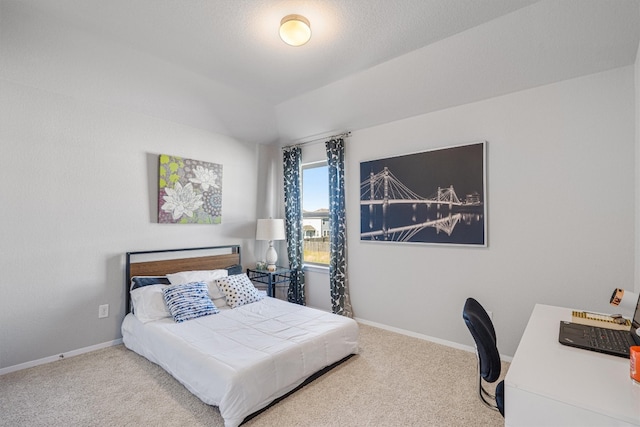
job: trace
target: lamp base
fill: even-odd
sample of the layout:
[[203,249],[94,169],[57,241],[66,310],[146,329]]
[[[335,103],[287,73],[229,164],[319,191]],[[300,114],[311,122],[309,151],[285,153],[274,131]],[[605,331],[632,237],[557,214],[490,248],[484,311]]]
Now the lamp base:
[[276,270],[277,257],[277,253],[273,246],[273,242],[271,239],[269,242],[269,246],[266,252],[265,258],[267,265],[267,270],[272,272]]

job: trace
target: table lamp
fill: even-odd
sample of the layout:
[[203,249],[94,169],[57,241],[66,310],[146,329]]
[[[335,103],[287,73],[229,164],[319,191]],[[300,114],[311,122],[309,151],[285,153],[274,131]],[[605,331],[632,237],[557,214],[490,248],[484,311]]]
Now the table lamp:
[[269,246],[265,255],[265,260],[267,264],[267,271],[276,271],[277,253],[273,246],[273,240],[286,240],[284,223],[283,219],[257,219],[256,240],[265,240],[269,241]]

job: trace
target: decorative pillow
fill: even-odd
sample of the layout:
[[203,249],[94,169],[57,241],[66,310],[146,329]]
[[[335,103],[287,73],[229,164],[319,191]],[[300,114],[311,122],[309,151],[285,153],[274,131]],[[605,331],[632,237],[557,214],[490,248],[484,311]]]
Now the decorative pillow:
[[225,294],[227,303],[231,308],[235,308],[247,304],[258,301],[264,298],[264,295],[260,294],[249,279],[246,274],[242,274],[234,275],[216,280],[216,282],[221,291]]
[[168,284],[170,283],[169,279],[165,276],[134,276],[131,280],[130,290],[133,290],[142,287],[157,284]]
[[164,299],[163,289],[168,286],[161,284],[154,284],[137,288],[131,291],[130,293],[134,309],[134,314],[141,322],[145,323],[156,320],[172,317]]
[[172,284],[181,284],[195,282],[204,282],[208,285],[210,298],[214,300],[224,297],[216,285],[214,280],[228,276],[228,269],[219,269],[217,270],[201,270],[187,271],[171,274],[167,274],[167,277]]
[[175,321],[179,323],[187,320],[218,313],[219,311],[209,296],[207,283],[201,282],[192,282],[190,283],[168,286],[163,289],[164,299],[171,314]]
[[239,274],[241,274],[243,271],[242,265],[236,264],[225,268],[228,272],[228,276]]

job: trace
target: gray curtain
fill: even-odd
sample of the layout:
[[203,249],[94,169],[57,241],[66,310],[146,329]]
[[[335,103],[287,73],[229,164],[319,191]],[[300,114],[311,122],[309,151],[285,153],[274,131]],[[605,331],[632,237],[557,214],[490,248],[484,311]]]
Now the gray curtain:
[[303,265],[303,239],[301,193],[301,147],[291,147],[283,151],[284,183],[285,207],[285,224],[287,240],[287,245],[289,265],[292,270],[290,285],[288,291],[288,301],[296,304],[305,305],[305,293]]
[[332,307],[334,313],[349,317],[353,317],[348,288],[347,273],[347,249],[344,182],[344,142],[342,138],[329,140],[325,143],[327,154],[329,182],[329,209],[330,231],[330,284]]

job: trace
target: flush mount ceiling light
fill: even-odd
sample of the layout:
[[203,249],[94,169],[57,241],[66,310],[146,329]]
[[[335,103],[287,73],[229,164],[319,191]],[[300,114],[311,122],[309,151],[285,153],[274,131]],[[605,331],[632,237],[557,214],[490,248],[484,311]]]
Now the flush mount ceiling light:
[[287,44],[293,46],[300,46],[305,44],[310,40],[311,34],[310,23],[306,18],[300,15],[293,14],[284,17],[281,21],[280,29],[279,33],[282,40]]

